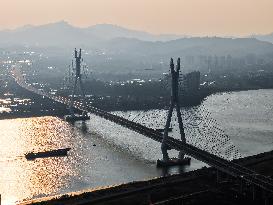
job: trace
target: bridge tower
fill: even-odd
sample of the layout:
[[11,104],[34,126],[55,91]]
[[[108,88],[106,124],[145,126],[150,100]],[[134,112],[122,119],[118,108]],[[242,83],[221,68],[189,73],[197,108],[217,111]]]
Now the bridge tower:
[[76,115],[74,111],[75,95],[77,89],[79,89],[81,94],[82,104],[83,107],[86,107],[86,100],[85,91],[83,86],[81,69],[82,55],[81,48],[78,53],[75,47],[74,55],[75,61],[75,68],[73,68],[73,60],[72,63],[72,69],[74,69],[74,73],[72,77],[73,88],[69,106],[70,115],[69,115],[64,118],[68,121],[74,121],[72,122],[79,120],[86,120],[90,119],[86,112],[82,112],[82,114],[80,115]]
[[170,63],[171,81],[171,96],[170,105],[164,130],[163,138],[161,146],[161,148],[163,156],[163,160],[158,160],[158,165],[166,166],[175,165],[189,164],[190,162],[190,158],[185,158],[184,155],[185,155],[182,150],[181,152],[180,150],[178,159],[170,159],[168,154],[168,150],[170,149],[166,144],[166,140],[168,137],[168,131],[170,130],[170,126],[172,115],[175,107],[176,109],[179,127],[180,132],[181,140],[184,144],[186,141],[183,122],[182,120],[180,106],[179,101],[179,97],[178,93],[179,89],[179,80],[180,62],[180,58],[178,58],[176,66],[176,70],[172,57]]

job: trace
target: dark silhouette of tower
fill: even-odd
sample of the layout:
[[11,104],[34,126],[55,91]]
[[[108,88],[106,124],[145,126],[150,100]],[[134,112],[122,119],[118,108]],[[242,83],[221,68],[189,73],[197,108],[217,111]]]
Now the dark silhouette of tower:
[[182,120],[181,112],[180,108],[178,91],[179,81],[180,62],[180,58],[178,58],[176,68],[175,70],[174,66],[173,59],[171,59],[170,64],[170,68],[172,80],[170,108],[169,109],[166,124],[164,130],[163,138],[161,147],[163,156],[163,160],[158,160],[158,164],[162,164],[165,166],[172,165],[189,163],[190,159],[191,158],[184,158],[184,154],[181,150],[179,154],[179,159],[175,161],[171,161],[168,155],[168,151],[169,147],[166,144],[166,140],[168,136],[168,131],[170,127],[171,120],[174,108],[176,107],[178,121],[181,138],[182,143],[186,143],[184,128]]
[[81,94],[82,104],[83,107],[86,107],[86,100],[85,91],[83,86],[82,77],[81,63],[82,63],[82,51],[80,48],[79,52],[75,49],[74,53],[75,63],[75,68],[73,68],[73,62],[72,65],[72,69],[74,69],[73,75],[72,78],[73,88],[69,107],[70,113],[71,115],[65,118],[70,121],[83,120],[89,119],[86,112],[83,112],[81,116],[76,116],[73,109],[75,101],[75,94],[77,89],[79,89]]

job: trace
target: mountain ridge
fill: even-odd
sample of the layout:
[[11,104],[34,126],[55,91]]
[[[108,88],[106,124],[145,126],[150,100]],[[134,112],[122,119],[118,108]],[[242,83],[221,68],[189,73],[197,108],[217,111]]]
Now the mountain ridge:
[[[62,20],[63,21],[59,21],[40,25],[33,25],[29,24],[13,29],[0,30],[0,34],[2,32],[9,32],[11,33],[25,31],[29,29],[33,29],[46,28],[55,27],[75,29],[88,32],[90,33],[103,32],[109,31],[115,33],[114,37],[110,35],[109,39],[112,38],[122,37],[133,38],[137,38],[141,40],[150,41],[166,41],[173,40],[181,38],[187,38],[192,37],[194,36],[179,34],[181,35],[175,34],[154,34],[144,31],[134,29],[130,29],[125,27],[113,24],[105,23],[88,26],[83,28],[72,25],[66,21]],[[232,36],[220,36],[218,37],[229,38],[256,38],[256,39],[273,43],[273,31],[272,33],[266,34],[254,34],[242,37]],[[198,36],[201,37],[217,37],[215,36]]]
[[[76,27],[72,25],[65,21],[58,21],[60,22],[50,23],[46,24],[37,26],[30,25],[26,25],[12,30],[4,30],[0,31],[0,44],[2,39],[6,38],[8,42],[12,44],[12,42],[16,43],[20,43],[20,39],[17,35],[23,35],[25,40],[30,42],[31,45],[33,43],[33,39],[38,39],[37,35],[44,36],[43,38],[47,36],[51,36],[53,34],[57,35],[58,33],[63,32],[59,37],[68,35],[74,34],[74,37],[70,39],[70,40],[80,38],[84,38],[82,37],[88,38],[88,36],[97,40],[108,40],[121,37],[130,38],[134,38],[145,41],[167,41],[180,38],[186,36],[180,35],[176,35],[168,34],[160,35],[152,34],[147,32],[134,30],[111,24],[99,24],[91,26],[84,28]],[[90,43],[88,39],[83,39],[85,40]],[[37,36],[30,36],[34,34]],[[46,43],[41,42],[42,45]],[[45,42],[49,44],[51,42]]]
[[118,59],[122,59],[145,58],[154,57],[157,59],[168,58],[172,56],[192,56],[224,55],[245,56],[249,54],[253,54],[260,58],[269,59],[273,59],[273,44],[265,41],[262,41],[252,37],[244,38],[208,37],[186,37],[176,38],[174,37],[164,41],[161,36],[150,34],[145,32],[132,30],[110,24],[102,24],[84,28],[79,28],[71,25],[64,21],[38,26],[27,25],[11,31],[0,31],[0,45],[3,47],[16,46],[41,47],[45,48],[50,47],[61,48],[66,50],[81,47],[85,49],[91,50],[91,53],[105,53],[108,55],[113,55]]

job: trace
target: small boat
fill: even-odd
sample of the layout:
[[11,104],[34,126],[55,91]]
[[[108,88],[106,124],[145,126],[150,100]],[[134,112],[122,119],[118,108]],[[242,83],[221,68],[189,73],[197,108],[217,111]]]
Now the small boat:
[[164,167],[177,166],[186,165],[190,165],[191,159],[192,158],[187,157],[183,159],[173,158],[169,159],[168,161],[158,160],[157,161],[157,167]]
[[[156,131],[160,132],[164,132],[165,129],[156,129]],[[173,128],[171,126],[169,129],[168,127],[168,132],[172,132]]]
[[34,153],[35,152],[32,152],[25,154],[25,158],[28,160],[33,160],[37,158],[55,157],[62,156],[67,156],[67,152],[72,148],[63,148],[65,149],[60,149],[47,151]]

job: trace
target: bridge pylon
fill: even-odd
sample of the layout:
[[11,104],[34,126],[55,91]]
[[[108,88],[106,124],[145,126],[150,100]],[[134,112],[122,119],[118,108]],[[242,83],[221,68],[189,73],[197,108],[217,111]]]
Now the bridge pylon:
[[166,145],[166,141],[168,137],[168,132],[170,128],[171,119],[173,114],[174,108],[176,108],[177,116],[179,127],[181,139],[182,143],[186,143],[186,141],[183,122],[182,119],[179,101],[179,93],[178,95],[179,87],[179,80],[180,62],[180,58],[178,58],[176,66],[176,70],[172,57],[170,62],[171,82],[171,96],[170,105],[164,130],[163,138],[161,146],[161,148],[163,156],[163,160],[158,160],[157,163],[160,166],[167,166],[178,165],[189,164],[190,162],[190,158],[185,158],[185,155],[182,149],[179,153],[178,159],[170,159],[168,154],[168,150],[171,149]]
[[74,111],[75,95],[77,89],[79,89],[80,90],[83,107],[86,107],[86,100],[85,91],[83,86],[81,69],[82,55],[81,48],[78,53],[75,47],[74,53],[75,63],[75,68],[71,68],[74,69],[74,73],[72,77],[73,77],[72,81],[74,81],[73,84],[72,93],[70,101],[69,106],[70,115],[68,115],[64,118],[68,121],[72,121],[72,122],[80,120],[86,120],[90,119],[86,112],[83,111],[81,115],[76,115]]

